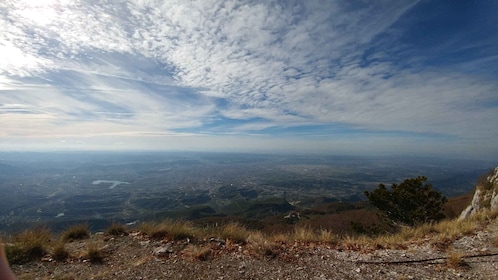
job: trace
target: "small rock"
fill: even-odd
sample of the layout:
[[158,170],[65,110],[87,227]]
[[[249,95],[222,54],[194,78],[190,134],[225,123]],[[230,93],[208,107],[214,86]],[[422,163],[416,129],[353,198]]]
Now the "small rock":
[[226,243],[225,240],[217,238],[211,237],[210,240],[210,242],[217,243],[221,246],[223,245],[223,247]]
[[43,262],[52,262],[55,260],[48,256],[45,257],[44,257],[40,260]]
[[166,257],[170,254],[174,252],[170,244],[165,244],[167,245],[159,247],[153,250],[155,251],[153,252],[154,256],[159,257]]
[[360,273],[361,272],[361,268],[357,268],[356,270],[355,268],[355,272]]

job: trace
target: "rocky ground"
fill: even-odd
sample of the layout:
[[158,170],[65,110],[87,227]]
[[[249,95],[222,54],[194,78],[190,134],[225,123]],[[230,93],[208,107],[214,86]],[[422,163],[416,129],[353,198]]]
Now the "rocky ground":
[[[225,243],[221,240],[207,240],[193,244],[187,240],[174,242],[168,241],[152,241],[138,233],[132,233],[128,236],[112,237],[101,234],[93,234],[90,239],[72,242],[66,245],[71,257],[64,261],[55,261],[48,255],[41,260],[22,265],[11,266],[19,279],[498,279],[498,220],[495,220],[475,234],[463,237],[451,242],[443,249],[431,245],[418,242],[396,250],[391,249],[357,250],[339,245],[334,245],[307,243],[279,244],[262,249],[250,244],[242,245]],[[84,257],[89,245],[99,249],[103,254],[102,263]],[[462,255],[461,262],[448,260],[449,251]]]

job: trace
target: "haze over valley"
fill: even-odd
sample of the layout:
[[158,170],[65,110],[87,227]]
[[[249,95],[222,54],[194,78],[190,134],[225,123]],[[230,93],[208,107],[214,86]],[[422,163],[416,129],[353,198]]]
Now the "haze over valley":
[[331,202],[351,202],[366,200],[362,192],[375,188],[380,183],[389,184],[420,175],[427,176],[436,189],[448,196],[460,195],[472,191],[477,177],[485,172],[492,166],[492,162],[472,160],[447,160],[431,158],[294,155],[174,152],[98,153],[94,152],[34,153],[4,152],[0,154],[0,226],[3,231],[14,231],[29,226],[44,224],[54,228],[63,228],[69,224],[87,222],[96,230],[101,230],[112,222],[129,223],[167,218],[196,220],[205,218],[235,216],[247,219],[259,220],[272,216],[282,217],[292,211],[305,209]]

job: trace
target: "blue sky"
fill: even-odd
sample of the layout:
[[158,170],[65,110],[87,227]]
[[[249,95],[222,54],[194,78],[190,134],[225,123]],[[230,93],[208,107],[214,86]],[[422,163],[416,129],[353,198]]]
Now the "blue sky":
[[347,154],[406,154],[497,159],[498,154],[498,1],[312,1],[156,1],[134,0],[125,1],[7,0],[0,3],[0,150],[194,150],[256,152],[283,152]]

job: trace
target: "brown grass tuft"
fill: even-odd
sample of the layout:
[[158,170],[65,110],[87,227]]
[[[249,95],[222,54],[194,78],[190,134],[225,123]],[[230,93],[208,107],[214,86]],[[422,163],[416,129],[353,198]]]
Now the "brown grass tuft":
[[494,238],[493,241],[493,245],[496,247],[498,247],[498,236]]
[[70,255],[69,254],[65,247],[65,244],[62,242],[57,242],[54,246],[53,244],[52,252],[51,254],[53,259],[57,261],[64,261],[68,259]]
[[173,240],[183,240],[189,238],[194,238],[198,236],[201,230],[193,226],[192,222],[184,221],[179,221],[165,220],[164,222],[158,223],[149,222],[143,223],[136,229],[152,239],[159,240],[167,238]]
[[183,240],[188,238],[192,238],[196,237],[198,229],[197,229],[193,226],[191,222],[185,221],[166,221],[162,223],[164,224],[163,225],[168,231],[168,237],[172,239],[173,240]]
[[102,250],[98,248],[97,244],[91,243],[87,245],[87,249],[86,253],[84,257],[89,260],[92,264],[102,264],[104,260],[104,254]]
[[205,261],[209,260],[212,256],[213,253],[211,248],[208,246],[189,245],[184,251],[186,255],[190,257],[192,260]]
[[309,227],[295,227],[294,230],[292,234],[292,238],[296,241],[305,242],[310,242],[317,241],[317,236],[313,229]]
[[152,222],[144,222],[139,225],[137,229],[139,231],[143,234],[147,235],[150,238],[156,240],[160,240],[166,238],[168,234],[168,232],[164,227],[162,224],[160,224]]
[[252,254],[257,256],[273,258],[277,257],[280,253],[281,249],[276,243],[272,241],[261,233],[259,232],[255,232],[249,236],[247,240],[248,244],[248,248]]
[[460,252],[452,251],[451,251],[447,253],[447,258],[446,263],[449,268],[458,269],[466,269],[470,266],[465,262],[464,258],[464,254]]
[[46,249],[49,244],[51,240],[51,233],[47,229],[43,228],[34,229],[26,230],[18,234],[13,238],[13,242],[10,246],[6,246],[5,250],[6,256],[8,260],[11,264],[21,264],[29,262],[40,258],[46,254]]
[[116,223],[112,223],[106,230],[106,234],[114,236],[124,236],[128,235],[128,233],[124,225]]
[[343,238],[341,243],[340,245],[346,249],[350,250],[359,251],[366,251],[370,250],[375,247],[373,238],[368,237],[363,235],[355,237],[353,236],[348,235]]
[[61,236],[62,241],[67,242],[89,238],[90,234],[90,232],[87,224],[78,224],[70,227],[63,232]]
[[230,223],[228,224],[223,226],[220,231],[219,234],[221,238],[226,239],[239,244],[246,243],[248,237],[250,236],[251,232],[249,231],[244,227],[237,223]]
[[319,241],[333,245],[337,245],[339,242],[339,237],[331,231],[330,230],[322,229],[317,236]]

